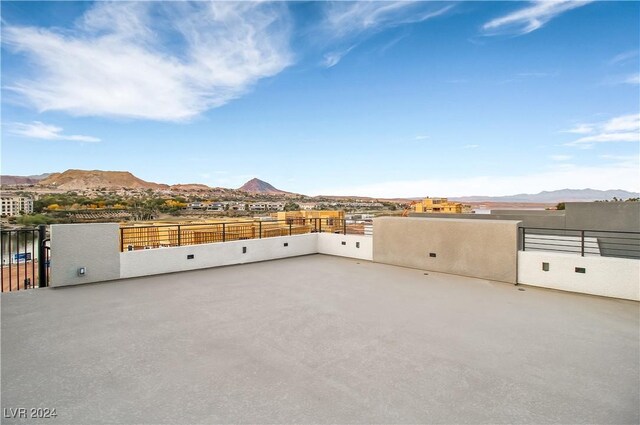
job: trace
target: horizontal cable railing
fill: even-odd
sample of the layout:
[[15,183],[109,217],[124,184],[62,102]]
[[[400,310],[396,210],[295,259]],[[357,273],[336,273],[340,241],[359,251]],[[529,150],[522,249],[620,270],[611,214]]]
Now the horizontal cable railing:
[[344,219],[328,218],[292,218],[283,220],[226,221],[205,223],[171,224],[147,225],[129,225],[120,227],[120,241],[121,251],[127,251],[191,245],[252,239],[257,239],[313,233],[365,234],[365,225]]
[[640,232],[572,229],[554,229],[544,228],[522,227],[520,238],[522,251],[543,251],[576,254],[582,256],[595,256],[640,259]]

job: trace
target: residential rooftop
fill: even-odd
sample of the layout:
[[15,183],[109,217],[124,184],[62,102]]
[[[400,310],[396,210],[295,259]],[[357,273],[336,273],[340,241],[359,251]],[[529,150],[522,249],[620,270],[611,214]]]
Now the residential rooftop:
[[[640,423],[640,316],[637,302],[556,291],[325,255],[309,255],[293,258],[107,282],[2,294],[2,408],[35,407],[56,408],[57,417],[45,423],[567,423]],[[30,423],[34,420],[3,419],[3,423]]]

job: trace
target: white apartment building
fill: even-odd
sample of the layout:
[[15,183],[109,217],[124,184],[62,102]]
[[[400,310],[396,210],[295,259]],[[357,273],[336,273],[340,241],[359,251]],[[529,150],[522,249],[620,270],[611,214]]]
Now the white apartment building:
[[252,211],[284,211],[284,203],[280,202],[260,202],[258,203],[253,203],[249,205],[249,210]]
[[33,213],[33,199],[27,197],[15,196],[2,196],[0,199],[0,215],[5,216],[14,216],[19,215],[22,213],[28,214]]

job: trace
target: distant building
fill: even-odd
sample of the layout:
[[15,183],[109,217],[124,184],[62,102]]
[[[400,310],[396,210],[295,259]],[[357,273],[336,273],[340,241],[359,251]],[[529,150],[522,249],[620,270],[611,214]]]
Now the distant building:
[[209,211],[225,211],[225,204],[223,203],[216,202],[208,205],[206,209]]
[[202,202],[193,202],[188,205],[188,209],[195,210],[197,209],[198,210],[206,209],[208,205]]
[[303,221],[310,219],[318,219],[343,220],[345,217],[344,211],[340,210],[302,210],[298,211],[279,212],[271,214],[271,217],[277,220],[290,220],[290,219]]
[[447,198],[426,198],[412,206],[415,212],[420,213],[453,213],[455,214],[468,213],[472,212],[471,206],[456,202],[449,202]]
[[303,210],[313,210],[316,206],[318,204],[314,203],[299,203],[300,209]]
[[231,202],[233,203],[229,203],[229,210],[232,211],[245,211],[246,207],[246,204],[242,202]]
[[280,202],[256,202],[258,203],[253,203],[249,205],[249,211],[280,211],[284,210],[284,203]]
[[33,213],[33,199],[27,197],[15,196],[2,196],[0,199],[0,214],[3,216],[14,216],[22,214],[29,214]]

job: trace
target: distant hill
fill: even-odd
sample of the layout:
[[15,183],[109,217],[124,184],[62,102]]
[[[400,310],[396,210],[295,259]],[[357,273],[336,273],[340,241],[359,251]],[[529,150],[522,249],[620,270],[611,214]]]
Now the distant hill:
[[165,189],[169,189],[168,185],[154,183],[145,181],[136,177],[129,172],[124,171],[78,170],[71,169],[61,173],[53,173],[48,177],[38,182],[38,185],[45,186],[54,186],[57,188],[67,190],[79,190],[104,188],[154,189],[152,190]]
[[283,191],[276,188],[270,184],[257,178],[253,178],[240,187],[238,190],[251,193],[270,194],[290,194],[290,192]]
[[50,173],[46,173],[44,174],[27,176],[23,176],[1,175],[0,178],[0,185],[30,185],[37,184],[39,181],[48,177],[52,174]]
[[206,191],[210,191],[213,189],[212,188],[206,185],[202,184],[175,184],[177,185],[172,185],[170,186],[170,190],[176,191],[197,192]]
[[495,197],[487,196],[472,196],[452,198],[450,199],[463,202],[519,202],[542,203],[577,202],[587,202],[601,200],[611,200],[615,197],[618,199],[625,199],[639,197],[639,193],[622,190],[612,190],[576,189],[564,189],[553,191],[544,191],[537,194],[521,194],[506,196],[499,196]]

